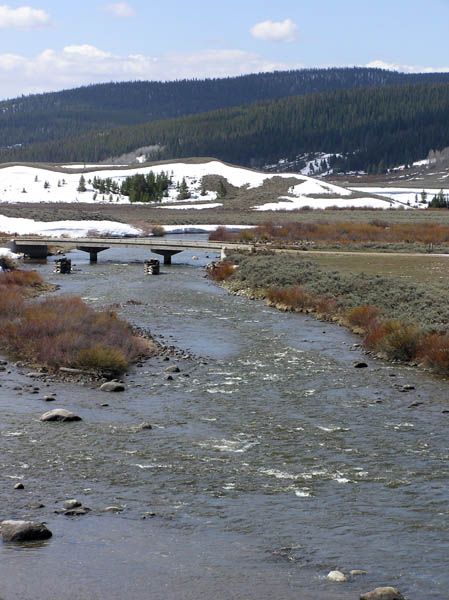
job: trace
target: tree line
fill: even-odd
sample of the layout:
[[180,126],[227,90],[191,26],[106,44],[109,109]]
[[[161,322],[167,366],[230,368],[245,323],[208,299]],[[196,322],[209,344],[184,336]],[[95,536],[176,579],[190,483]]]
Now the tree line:
[[346,89],[421,83],[449,83],[449,73],[405,74],[371,68],[333,68],[329,69],[307,69],[254,74],[228,78],[199,80],[186,80],[166,82],[147,81],[111,83],[86,86],[65,91],[25,96],[0,102],[0,143],[5,151],[34,143],[68,138],[90,131],[103,131],[111,128],[165,119],[169,119],[226,108],[289,97]]
[[198,156],[213,156],[229,162],[258,168],[283,158],[293,158],[305,152],[325,152],[343,155],[333,159],[333,170],[379,172],[400,164],[408,164],[427,155],[431,148],[437,150],[449,146],[449,84],[436,84],[433,83],[344,90],[292,97],[172,119],[90,133],[67,139],[64,143],[46,142],[0,152],[0,159],[16,161],[24,160],[57,162],[76,161],[101,161],[145,145],[158,147],[151,159],[160,160]]

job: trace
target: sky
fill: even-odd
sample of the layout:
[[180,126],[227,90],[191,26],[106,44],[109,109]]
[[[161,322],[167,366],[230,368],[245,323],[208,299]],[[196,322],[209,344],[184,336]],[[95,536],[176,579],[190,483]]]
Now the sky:
[[46,0],[12,1],[3,5],[0,0],[0,99],[24,94],[65,89],[92,83],[129,80],[165,80],[230,76],[255,72],[314,67],[345,66],[376,66],[408,72],[449,71],[449,0],[379,0],[368,2],[361,0],[246,0],[209,1],[201,0],[131,0],[124,2],[93,0]]

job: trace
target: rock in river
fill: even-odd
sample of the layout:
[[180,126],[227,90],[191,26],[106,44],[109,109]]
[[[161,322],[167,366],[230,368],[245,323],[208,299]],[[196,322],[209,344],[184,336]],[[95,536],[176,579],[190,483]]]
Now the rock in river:
[[77,508],[82,506],[82,504],[79,500],[75,499],[69,499],[65,501],[64,501],[63,505],[65,509],[72,509]]
[[81,417],[71,412],[64,409],[55,409],[45,413],[40,417],[40,421],[45,421],[43,422],[52,421],[70,422],[73,421],[82,421]]
[[100,386],[100,390],[106,392],[121,392],[125,391],[125,386],[123,383],[112,381],[104,383]]
[[330,581],[337,582],[339,583],[348,581],[348,577],[342,572],[337,570],[335,570],[328,573],[327,578]]
[[360,600],[405,600],[403,595],[395,588],[391,587],[379,587],[372,591],[367,593],[360,596]]
[[42,523],[32,522],[33,521],[11,520],[7,520],[0,523],[1,534],[4,542],[21,542],[43,540],[50,538],[52,535],[51,531]]

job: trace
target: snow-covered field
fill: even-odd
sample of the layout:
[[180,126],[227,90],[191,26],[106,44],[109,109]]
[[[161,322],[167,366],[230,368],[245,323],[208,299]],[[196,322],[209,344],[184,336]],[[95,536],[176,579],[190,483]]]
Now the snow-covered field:
[[344,208],[353,208],[355,207],[362,208],[387,209],[392,207],[397,209],[397,205],[386,200],[377,199],[369,197],[362,197],[354,199],[347,199],[339,197],[321,198],[316,198],[312,199],[305,196],[294,198],[283,196],[279,202],[269,203],[256,207],[255,210],[262,211],[287,211],[298,210],[306,208],[319,209],[324,209],[334,207],[341,209]]
[[[427,208],[427,203],[431,201],[434,197],[436,195],[440,193],[441,189],[430,188],[381,187],[353,187],[352,190],[366,194],[374,194],[382,196],[403,204],[405,207],[409,206],[415,208]],[[449,189],[442,189],[444,195],[449,195]],[[426,203],[422,203],[423,197],[423,192]]]
[[110,221],[98,221],[94,220],[86,221],[63,221],[41,222],[23,218],[13,218],[0,215],[0,231],[14,235],[25,235],[36,234],[57,237],[75,238],[87,236],[89,232],[103,235],[107,234],[116,235],[138,235],[143,232],[136,228],[126,224]]

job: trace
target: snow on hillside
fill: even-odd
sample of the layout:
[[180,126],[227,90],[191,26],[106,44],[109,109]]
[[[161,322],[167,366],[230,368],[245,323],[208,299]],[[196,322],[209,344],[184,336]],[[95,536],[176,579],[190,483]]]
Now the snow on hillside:
[[303,175],[266,173],[228,165],[218,161],[210,161],[196,164],[186,163],[176,163],[130,168],[96,168],[83,173],[86,183],[87,192],[78,192],[80,174],[69,172],[74,165],[65,165],[68,172],[25,166],[11,166],[0,169],[0,202],[103,202],[111,202],[128,203],[127,197],[115,194],[111,197],[107,194],[103,196],[95,192],[89,181],[95,177],[110,178],[120,183],[127,177],[137,174],[146,174],[152,171],[156,173],[167,172],[172,176],[173,184],[169,191],[169,196],[163,199],[162,203],[171,203],[180,202],[177,198],[176,184],[185,179],[191,194],[189,201],[181,200],[183,204],[200,200],[211,203],[217,200],[217,193],[209,190],[205,195],[201,195],[201,186],[202,178],[207,175],[218,175],[223,177],[232,185],[239,188],[244,187],[254,189],[262,186],[265,180],[275,177],[298,179],[298,186],[293,187],[291,193],[294,197],[310,194],[328,194],[331,188],[336,195],[343,196],[350,193],[343,188],[328,185]]
[[[194,164],[178,162],[129,168],[93,167],[83,173],[86,183],[87,192],[78,192],[80,173],[70,172],[77,165],[65,165],[66,171],[16,165],[0,168],[0,203],[40,202],[83,203],[129,203],[128,198],[119,194],[109,194],[101,195],[94,190],[90,182],[95,176],[103,179],[110,178],[119,184],[128,177],[137,174],[142,174],[167,172],[173,179],[167,196],[158,205],[181,210],[194,209],[218,208],[226,204],[226,199],[221,203],[217,201],[217,192],[211,190],[201,193],[203,177],[209,175],[220,175],[233,186],[239,188],[256,189],[262,186],[264,182],[275,177],[283,179],[297,179],[297,184],[290,187],[286,196],[274,196],[271,202],[253,208],[258,211],[273,210],[297,210],[306,206],[319,209],[335,206],[342,208],[368,206],[376,208],[388,208],[407,207],[407,198],[394,195],[394,190],[389,190],[392,195],[388,195],[383,188],[353,188],[364,193],[362,198],[353,198],[351,190],[300,174],[259,172],[244,168],[228,165],[216,160]],[[182,200],[178,199],[177,184],[181,183],[185,179],[192,198]],[[385,195],[385,201],[368,197],[371,193]]]
[[53,237],[85,237],[91,233],[118,235],[138,235],[143,232],[136,228],[126,224],[110,221],[63,221],[41,222],[23,218],[13,218],[0,215],[0,231],[14,235],[29,235],[34,234],[45,235]]

